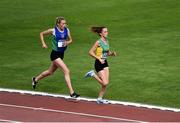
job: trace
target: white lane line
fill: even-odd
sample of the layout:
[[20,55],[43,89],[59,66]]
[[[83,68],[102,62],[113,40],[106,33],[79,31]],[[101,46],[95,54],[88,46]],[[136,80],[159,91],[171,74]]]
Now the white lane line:
[[[112,104],[117,104],[129,106],[141,107],[151,109],[156,109],[166,111],[180,112],[180,109],[176,108],[166,107],[160,106],[150,105],[138,103],[128,102],[120,101],[110,100],[108,101]],[[70,96],[57,94],[53,94],[44,92],[30,91],[24,90],[8,89],[4,88],[0,88],[0,92],[8,92],[26,94],[37,95],[44,96],[48,96],[58,98],[56,97],[65,98],[67,99],[72,98]],[[76,100],[92,101],[96,101],[96,99],[83,97],[80,97]]]
[[13,123],[23,123],[21,122],[12,120],[0,119],[0,122],[4,122]]
[[90,114],[84,113],[72,112],[68,111],[58,110],[43,108],[30,107],[26,106],[14,105],[8,104],[4,104],[0,103],[0,106],[11,107],[16,108],[27,109],[34,110],[39,111],[37,110],[42,111],[53,112],[58,113],[62,113],[76,115],[91,117],[100,118],[109,119],[122,121],[126,122],[125,121],[129,122],[133,122],[146,123],[143,121],[135,120],[122,118],[107,116],[100,115]]

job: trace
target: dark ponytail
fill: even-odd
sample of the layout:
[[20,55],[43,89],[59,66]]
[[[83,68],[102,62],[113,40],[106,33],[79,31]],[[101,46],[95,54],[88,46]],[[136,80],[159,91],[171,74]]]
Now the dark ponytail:
[[102,33],[103,28],[107,28],[104,26],[101,26],[97,27],[91,27],[91,31],[98,34],[100,36],[101,31]]

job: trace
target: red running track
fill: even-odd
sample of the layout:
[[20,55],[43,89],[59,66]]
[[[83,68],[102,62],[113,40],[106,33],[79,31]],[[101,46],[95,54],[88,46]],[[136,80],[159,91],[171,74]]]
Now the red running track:
[[84,122],[180,122],[180,112],[165,111],[154,109],[140,108],[131,106],[117,105],[107,104],[109,105],[99,105],[94,102],[80,101],[73,100],[69,99],[59,98],[44,96],[40,96],[27,94],[0,92],[0,121],[5,121],[5,120],[9,121],[28,122]]

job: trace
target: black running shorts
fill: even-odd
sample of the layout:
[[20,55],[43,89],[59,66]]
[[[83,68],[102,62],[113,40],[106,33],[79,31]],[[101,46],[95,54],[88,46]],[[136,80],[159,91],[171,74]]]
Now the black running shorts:
[[108,67],[107,59],[106,61],[105,59],[105,63],[102,64],[97,58],[95,61],[95,62],[94,66],[97,73],[102,70],[106,67]]
[[64,53],[52,50],[50,57],[51,61],[53,61],[57,59],[57,58],[61,58],[63,61],[64,56]]

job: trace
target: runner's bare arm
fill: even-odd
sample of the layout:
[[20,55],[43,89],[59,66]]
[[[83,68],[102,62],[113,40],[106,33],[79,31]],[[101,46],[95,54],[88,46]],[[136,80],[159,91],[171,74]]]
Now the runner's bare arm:
[[109,51],[108,54],[108,56],[116,56],[116,52],[114,51]]
[[68,40],[67,40],[65,45],[70,45],[68,44],[72,43],[72,39],[69,29],[68,30]]
[[104,61],[100,58],[97,56],[96,57],[95,51],[99,45],[98,41],[96,41],[89,51],[89,55],[96,59],[97,59],[102,63],[104,63]]
[[50,29],[46,30],[40,33],[40,39],[42,46],[42,48],[47,48],[47,46],[44,40],[44,36],[47,35],[52,34],[53,33],[53,29]]

